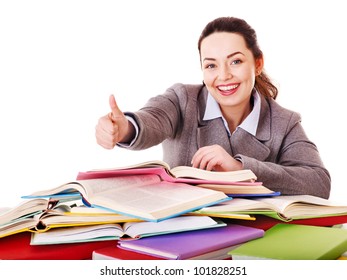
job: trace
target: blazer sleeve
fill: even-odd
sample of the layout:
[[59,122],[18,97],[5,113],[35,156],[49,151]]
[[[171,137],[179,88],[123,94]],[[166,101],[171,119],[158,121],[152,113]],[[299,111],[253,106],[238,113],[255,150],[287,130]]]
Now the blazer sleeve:
[[166,139],[175,137],[179,129],[182,122],[182,113],[180,109],[180,101],[174,87],[171,87],[163,94],[150,99],[143,108],[136,112],[126,112],[125,114],[135,120],[139,128],[137,140],[128,149],[137,150],[146,149],[161,143]]
[[286,132],[281,144],[275,160],[271,161],[260,161],[244,155],[235,155],[242,162],[245,169],[250,169],[257,174],[258,180],[262,182],[266,186],[275,191],[279,191],[283,194],[292,195],[307,194],[317,196],[324,198],[329,198],[331,186],[331,179],[328,171],[323,164],[318,151],[316,145],[308,139],[302,126],[299,114],[293,113],[288,125]]

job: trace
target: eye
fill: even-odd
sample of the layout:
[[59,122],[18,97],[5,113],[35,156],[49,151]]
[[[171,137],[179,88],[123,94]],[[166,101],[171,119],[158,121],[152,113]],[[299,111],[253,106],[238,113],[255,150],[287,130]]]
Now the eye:
[[231,64],[232,65],[242,64],[241,63],[243,62],[239,59],[236,59],[232,61]]
[[216,67],[216,65],[214,64],[207,64],[206,66],[205,64],[205,69],[212,69]]

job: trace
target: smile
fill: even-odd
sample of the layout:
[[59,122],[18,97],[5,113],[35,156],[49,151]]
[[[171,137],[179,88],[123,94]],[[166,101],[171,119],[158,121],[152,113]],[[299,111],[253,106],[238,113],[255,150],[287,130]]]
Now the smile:
[[236,91],[239,86],[239,84],[232,84],[234,85],[229,85],[217,86],[217,88],[220,92],[221,94],[226,96],[229,95],[230,95],[236,92]]

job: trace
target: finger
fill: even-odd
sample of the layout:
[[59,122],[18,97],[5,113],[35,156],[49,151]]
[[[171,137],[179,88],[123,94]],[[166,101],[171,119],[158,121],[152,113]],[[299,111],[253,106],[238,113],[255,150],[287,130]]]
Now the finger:
[[116,102],[114,95],[110,95],[109,100],[109,104],[111,109],[111,113],[109,115],[112,121],[117,121],[119,118],[124,116],[122,111],[119,108]]
[[200,148],[195,154],[192,159],[192,166],[196,168],[203,169],[205,169],[211,155],[210,149],[207,147],[202,147],[204,148]]

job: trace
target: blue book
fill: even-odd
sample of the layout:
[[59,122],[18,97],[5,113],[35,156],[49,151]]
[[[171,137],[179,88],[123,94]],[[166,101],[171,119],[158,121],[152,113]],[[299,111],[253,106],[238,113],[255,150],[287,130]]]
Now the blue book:
[[53,197],[56,195],[62,196],[63,194],[70,196],[77,193],[80,194],[85,204],[91,207],[95,207],[104,209],[127,216],[155,222],[185,214],[207,206],[213,205],[231,199],[224,192],[202,188],[184,183],[177,183],[162,181],[159,175],[153,174],[141,174],[143,175],[122,176],[81,180],[67,183],[52,189],[36,192],[24,198]]

